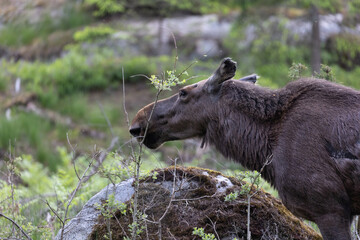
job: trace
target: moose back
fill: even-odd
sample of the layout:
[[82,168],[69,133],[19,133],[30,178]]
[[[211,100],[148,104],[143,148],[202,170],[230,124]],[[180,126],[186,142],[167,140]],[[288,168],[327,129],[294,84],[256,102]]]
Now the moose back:
[[291,82],[281,89],[272,90],[258,86],[249,81],[233,80],[237,63],[226,57],[210,78],[180,89],[178,94],[163,100],[147,105],[136,114],[129,131],[152,150],[167,141],[199,137],[206,143],[213,145],[225,156],[238,162],[248,169],[258,171],[263,168],[262,176],[276,188],[285,206],[296,215],[315,222],[319,227],[324,239],[350,239],[350,226],[354,215],[360,214],[360,92],[329,81],[317,79],[302,79]]

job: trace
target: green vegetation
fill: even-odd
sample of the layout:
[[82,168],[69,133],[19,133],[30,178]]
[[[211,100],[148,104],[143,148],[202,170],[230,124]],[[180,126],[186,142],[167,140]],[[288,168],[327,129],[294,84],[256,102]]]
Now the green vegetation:
[[234,192],[233,192],[225,196],[225,200],[226,202],[230,202],[234,201],[238,198],[239,194],[240,193],[236,191]]
[[79,42],[93,41],[98,39],[106,37],[115,32],[116,31],[111,28],[112,27],[101,25],[94,27],[86,27],[81,31],[76,32],[74,35],[74,39]]
[[[106,45],[112,34],[127,28],[116,23],[118,17],[150,16],[160,18],[186,13],[195,14],[216,13],[225,16],[239,10],[242,14],[232,28],[231,33],[222,44],[224,53],[238,62],[238,71],[235,78],[255,72],[261,76],[257,84],[272,88],[281,87],[292,80],[313,75],[306,65],[310,62],[310,49],[295,39],[290,39],[290,33],[284,28],[289,18],[280,15],[276,22],[265,21],[269,14],[280,12],[287,7],[293,11],[307,12],[312,1],[281,1],[189,0],[183,1],[163,0],[155,1],[85,0],[79,4],[66,6],[60,18],[53,18],[47,13],[35,24],[21,20],[6,23],[0,30],[0,47],[16,51],[40,41],[47,41],[51,34],[69,30],[67,35],[72,41],[59,56],[41,60],[36,58],[31,60],[4,58],[0,60],[0,157],[3,163],[0,167],[2,174],[0,178],[0,212],[11,217],[34,239],[49,239],[62,225],[50,208],[54,208],[63,218],[69,197],[79,182],[79,176],[100,153],[107,148],[113,137],[120,137],[115,151],[109,153],[96,174],[82,185],[69,207],[68,217],[72,217],[93,194],[109,183],[118,182],[133,176],[138,166],[125,157],[131,151],[128,146],[129,136],[126,115],[131,118],[141,106],[154,100],[150,96],[155,96],[156,90],[150,87],[151,83],[158,91],[167,90],[185,82],[191,83],[207,78],[218,64],[219,59],[203,59],[196,61],[181,56],[181,52],[190,55],[194,51],[179,37],[178,49],[180,56],[174,51],[173,56],[162,56],[128,55],[125,48],[118,52]],[[332,37],[329,42],[321,46],[323,64],[320,71],[313,76],[338,82],[360,90],[360,38],[341,33]],[[276,196],[277,193],[255,173],[247,172],[237,163],[223,160],[219,154],[211,152],[198,157],[192,157],[182,165],[201,166],[218,170],[248,182],[240,190],[226,195],[225,202],[235,201],[239,196],[248,194],[253,184],[261,186]],[[163,152],[154,152],[143,149],[141,164],[140,179],[155,167],[165,166],[169,161],[169,157],[177,156],[183,149],[183,142],[166,143]],[[26,104],[11,106],[11,119],[5,117],[3,106],[17,96],[14,92],[14,85],[17,78],[21,79],[22,88],[21,93],[36,93],[35,105],[52,116],[58,115],[71,122],[57,121],[30,110]],[[120,205],[111,198],[99,207],[105,216],[111,217],[116,210],[120,209],[130,216],[129,206]],[[318,6],[324,13],[346,11],[339,0],[321,1]],[[359,5],[351,0],[346,18],[350,25],[356,23]],[[0,218],[1,237],[11,235],[13,226],[4,218]],[[238,44],[247,38],[245,31],[250,24],[254,26],[256,37],[249,45]],[[126,89],[131,88],[130,92],[126,92],[129,114],[123,110],[122,93],[123,76]],[[193,234],[204,239],[216,239],[212,234],[206,234],[202,228],[195,228]],[[142,230],[141,221],[143,216],[137,215],[139,221],[130,226],[134,232]],[[190,145],[190,155],[195,155],[195,147]],[[15,236],[22,238],[22,234],[18,231]],[[137,36],[126,37],[133,41]],[[47,214],[52,217],[46,222]],[[174,70],[174,57],[177,63]],[[171,94],[164,92],[164,96]]]
[[360,37],[358,36],[353,35],[349,34],[337,34],[339,35],[334,35],[330,40],[328,44],[328,47],[336,60],[334,62],[341,66],[343,68],[348,70],[352,70],[353,69],[360,64]]
[[65,7],[63,16],[55,21],[50,15],[46,15],[36,24],[25,22],[21,20],[16,22],[12,22],[6,25],[0,29],[0,45],[13,47],[17,47],[30,44],[34,39],[41,38],[46,38],[50,34],[56,31],[76,28],[92,22],[92,18],[85,12],[76,7],[70,5]]
[[174,13],[179,12],[203,14],[216,12],[227,13],[231,11],[233,7],[237,7],[238,3],[234,0],[219,1],[215,0],[185,0],[181,1],[167,0],[159,0],[155,1],[149,0],[140,0],[135,2],[130,0],[121,1],[119,0],[85,0],[84,3],[85,6],[94,8],[93,15],[97,17],[106,17],[118,14],[140,15],[145,14],[145,15],[158,16],[164,17]]
[[193,235],[201,237],[202,240],[214,240],[216,239],[215,235],[211,233],[209,234],[210,233],[205,233],[203,228],[199,228],[195,227],[193,231]]
[[56,98],[65,96],[81,92],[95,91],[103,90],[113,85],[117,86],[121,83],[122,71],[124,68],[126,81],[136,81],[140,77],[134,78],[129,77],[138,74],[149,75],[156,72],[156,63],[166,62],[170,58],[155,58],[154,61],[145,57],[122,58],[122,59],[114,57],[110,52],[106,50],[97,52],[91,57],[86,56],[76,49],[74,49],[64,56],[50,63],[38,62],[28,62],[20,61],[16,63],[3,61],[2,64],[4,71],[1,76],[1,80],[5,83],[16,77],[20,77],[25,83],[28,90],[38,94],[42,103],[50,106],[56,104]]
[[120,211],[122,213],[120,214],[126,215],[127,210],[126,212],[127,207],[125,203],[119,202],[116,201],[115,198],[114,194],[110,194],[107,200],[103,204],[98,206],[97,208],[101,211],[101,215],[107,218],[109,218],[113,217],[116,211]]
[[104,1],[98,0],[85,0],[85,4],[92,6],[93,5],[98,9],[94,11],[93,15],[99,17],[111,14],[120,13],[124,11],[124,9],[125,11],[124,4],[119,1],[115,0],[102,0]]
[[19,113],[12,114],[16,116],[9,122],[4,116],[0,117],[0,149],[6,149],[10,147],[8,146],[16,147],[17,151],[22,151],[28,148],[32,148],[31,152],[38,161],[43,164],[51,170],[55,170],[55,169],[61,162],[59,156],[55,153],[49,149],[52,149],[51,142],[43,141],[51,136],[51,127],[49,122],[45,121],[39,117],[34,115],[20,112]]

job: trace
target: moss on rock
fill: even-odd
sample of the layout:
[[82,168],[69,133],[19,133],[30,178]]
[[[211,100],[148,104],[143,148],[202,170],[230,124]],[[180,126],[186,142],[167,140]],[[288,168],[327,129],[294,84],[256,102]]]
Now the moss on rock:
[[[227,178],[218,172],[199,168],[170,167],[156,170],[155,178],[150,176],[141,181],[139,195],[139,203],[140,211],[146,214],[148,220],[141,223],[144,228],[138,239],[159,239],[159,226],[158,221],[165,212],[171,201],[171,205],[161,223],[161,235],[163,239],[199,239],[192,234],[194,227],[204,228],[205,232],[217,235],[222,239],[246,238],[247,230],[247,212],[248,204],[246,195],[240,195],[235,201],[225,201],[225,195],[235,191],[240,191],[245,183],[231,177]],[[251,199],[250,211],[251,209],[250,228],[253,239],[321,239],[320,235],[289,212],[279,200],[259,189],[253,187],[252,191],[257,191]],[[129,200],[127,215],[116,212],[115,217],[108,219],[101,215],[89,239],[104,239],[111,229],[113,239],[122,239],[126,236],[130,236],[129,226],[132,222],[132,217],[130,212],[131,202]],[[171,200],[171,196],[174,174],[176,175],[175,197]],[[226,191],[218,191],[220,185],[228,185]],[[228,179],[232,183],[226,182],[219,184],[220,179]]]

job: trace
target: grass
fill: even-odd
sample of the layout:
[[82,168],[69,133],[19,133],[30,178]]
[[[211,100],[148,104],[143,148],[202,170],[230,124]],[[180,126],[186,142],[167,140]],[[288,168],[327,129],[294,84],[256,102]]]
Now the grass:
[[111,99],[106,99],[106,96],[101,96],[104,98],[103,100],[93,99],[88,95],[83,93],[79,93],[70,95],[60,99],[57,103],[57,105],[54,109],[62,115],[71,117],[75,122],[79,124],[83,124],[104,130],[108,128],[106,119],[107,117],[111,124],[116,124],[122,119],[123,115],[116,102],[111,102]]
[[358,67],[351,71],[346,71],[335,65],[333,66],[331,66],[331,67],[334,72],[336,80],[336,82],[343,84],[347,86],[350,86],[356,89],[360,90],[360,83],[359,79],[360,73],[360,67]]
[[51,33],[58,30],[65,30],[78,27],[83,25],[88,24],[93,21],[92,17],[84,11],[80,11],[74,6],[69,5],[64,8],[64,15],[59,21],[55,21],[50,15],[46,15],[42,18],[40,22],[36,24],[32,24],[28,22],[20,21],[7,24],[0,30],[0,45],[11,47],[17,47],[30,44],[34,39],[39,38],[45,38]]
[[7,149],[11,146],[15,151],[17,153],[29,152],[34,154],[39,162],[46,166],[51,170],[54,171],[59,164],[59,158],[50,142],[45,140],[49,138],[49,134],[52,130],[51,124],[47,121],[39,117],[32,114],[13,111],[11,120],[7,120],[4,116],[0,117],[0,149]]

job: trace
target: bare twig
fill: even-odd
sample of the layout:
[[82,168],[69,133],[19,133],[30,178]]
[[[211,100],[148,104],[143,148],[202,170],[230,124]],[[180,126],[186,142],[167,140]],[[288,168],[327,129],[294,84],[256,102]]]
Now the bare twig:
[[177,78],[181,76],[183,74],[195,64],[199,61],[195,61],[193,62],[188,66],[179,74],[178,73]]
[[125,114],[127,126],[130,127],[130,122],[129,117],[126,106],[126,96],[125,85],[124,72],[124,68],[122,68],[122,80],[123,90],[122,88],[123,92],[123,109]]
[[136,75],[131,75],[130,78],[136,77],[140,77],[139,76],[147,78],[149,81],[150,79],[147,75],[143,74],[134,74]]
[[76,175],[78,179],[79,181],[80,179],[80,178],[77,171],[75,162],[76,154],[75,150],[70,141],[68,133],[66,133],[67,141],[72,151],[72,157],[71,161],[73,164],[74,170]]
[[173,69],[174,71],[176,68],[176,67],[178,59],[178,52],[176,40],[174,33],[170,30],[170,32],[172,36],[174,44],[175,52],[176,57],[175,55],[175,57]]
[[[13,211],[12,212],[12,217],[15,218],[15,188],[14,184],[15,166],[14,157],[12,154],[12,149],[11,142],[9,139],[9,161],[7,165],[8,173],[8,181],[10,185],[11,193],[10,197],[11,199],[11,207]],[[12,227],[12,234],[14,233],[15,229],[14,224]]]
[[128,238],[128,237],[125,230],[124,229],[121,224],[119,220],[113,212],[112,215],[115,219],[117,222],[119,226],[122,230],[122,231],[125,236],[127,240]]
[[66,207],[63,220],[62,223],[63,225],[61,231],[61,235],[60,239],[62,240],[65,228],[65,224],[68,219],[67,218],[68,211],[71,204],[77,192],[80,188],[83,182],[83,178],[84,179],[87,172],[91,167],[93,163],[94,159],[93,157],[88,166],[83,173],[74,191],[73,191],[69,200]]
[[112,240],[112,234],[110,224],[110,219],[107,218],[106,224],[108,231],[109,235],[109,239]]
[[213,229],[215,233],[218,240],[220,240],[220,238],[217,232],[216,227],[216,222],[214,222],[210,219],[212,218],[210,218],[207,216],[206,216],[211,223],[213,227]]
[[119,139],[118,137],[114,137],[111,141],[111,142],[109,146],[106,150],[101,152],[97,158],[97,160],[95,164],[93,166],[89,175],[84,176],[84,177],[82,180],[83,183],[87,182],[91,177],[97,173],[99,168],[100,168],[107,156],[109,152],[113,149],[114,149],[115,145],[118,143]]
[[247,240],[251,240],[250,222],[252,221],[250,220],[251,214],[250,215],[251,207],[251,199],[258,191],[258,189],[251,194],[250,193],[255,183],[260,176],[266,166],[270,164],[272,161],[272,155],[268,156],[261,169],[260,170],[260,171],[255,177],[253,180],[249,190],[249,192],[247,195],[247,199],[248,203],[247,208]]
[[[135,179],[134,184],[135,184],[134,191],[134,200],[133,215],[132,213],[134,226],[132,233],[132,239],[136,240],[137,221],[138,223],[137,208],[138,195],[139,185],[139,181],[138,177],[140,164],[138,162],[142,161],[141,160],[142,143],[140,143],[139,157],[137,159],[132,142],[131,140],[130,142],[131,156],[133,160],[136,164],[136,169],[134,175],[135,175]],[[126,106],[125,81],[124,74],[124,70],[122,67],[122,76],[123,96],[123,109],[125,113],[126,122],[129,128],[130,128],[130,122],[129,117]],[[148,80],[149,78],[145,75],[140,75],[146,77]],[[132,76],[130,77],[135,77],[133,76]]]
[[[74,162],[75,156],[75,150],[70,141],[68,134],[67,135],[67,140],[72,150],[73,154],[73,158],[74,170],[78,179],[78,183],[75,189],[70,193],[70,197],[68,201],[66,206],[65,211],[63,218],[60,217],[56,210],[52,208],[48,202],[47,200],[46,203],[49,208],[55,215],[60,221],[62,226],[61,232],[60,239],[63,239],[65,227],[65,225],[68,219],[67,216],[70,206],[76,194],[79,190],[81,188],[82,184],[89,180],[91,176],[95,174],[102,163],[106,157],[109,150],[108,150],[104,153],[100,154],[98,163],[95,169],[93,169],[93,173],[90,175],[86,175],[89,170],[92,167],[93,163],[97,157],[97,154],[94,155],[83,173],[81,177],[79,175],[76,169],[75,160]],[[117,140],[117,137],[114,141],[114,138],[111,145],[109,148],[113,149],[113,146]]]
[[251,236],[250,223],[250,216],[251,216],[250,212],[251,208],[250,210],[251,203],[250,205],[251,200],[251,196],[249,193],[247,196],[248,205],[247,206],[247,240],[251,240]]
[[193,201],[200,200],[206,198],[212,198],[216,196],[218,194],[216,193],[212,195],[210,195],[202,196],[197,198],[181,199],[173,199],[173,202],[182,201]]
[[97,102],[99,103],[97,103],[106,121],[109,128],[110,132],[112,136],[112,138],[115,138],[115,134],[114,133],[113,128],[109,119],[107,116],[101,103]]
[[159,239],[161,240],[162,238],[162,227],[161,222],[163,219],[167,214],[170,208],[175,195],[176,181],[176,168],[177,158],[175,158],[174,163],[173,181],[172,192],[171,192],[169,204],[167,206],[165,211],[161,217],[160,217],[158,221],[159,229]]
[[63,227],[65,224],[61,217],[60,217],[55,209],[54,210],[46,199],[45,201],[44,201],[49,208],[54,214],[57,218],[62,224]]
[[[252,189],[254,185],[257,180],[261,175],[262,171],[263,173],[264,168],[270,164],[271,164],[272,160],[272,155],[271,155],[269,156],[268,156],[265,162],[260,170],[260,171],[255,177],[252,182],[252,184],[249,191],[249,194]],[[258,187],[255,192],[251,195],[251,197],[255,195],[258,191]]]
[[149,127],[150,120],[154,111],[156,105],[158,101],[159,95],[161,91],[163,90],[159,89],[156,95],[155,101],[149,117],[147,123],[142,141],[139,144],[139,153],[138,158],[134,156],[136,168],[135,169],[135,179],[134,183],[135,185],[134,190],[134,194],[133,215],[133,221],[134,225],[132,233],[132,239],[134,240],[136,239],[136,235],[138,219],[138,208],[137,210],[138,205],[139,187],[140,167],[142,160],[142,154],[144,141]]
[[0,217],[3,217],[13,223],[13,225],[15,225],[22,233],[26,238],[32,240],[32,238],[24,231],[22,227],[18,224],[11,218],[7,216],[2,213],[0,213]]

